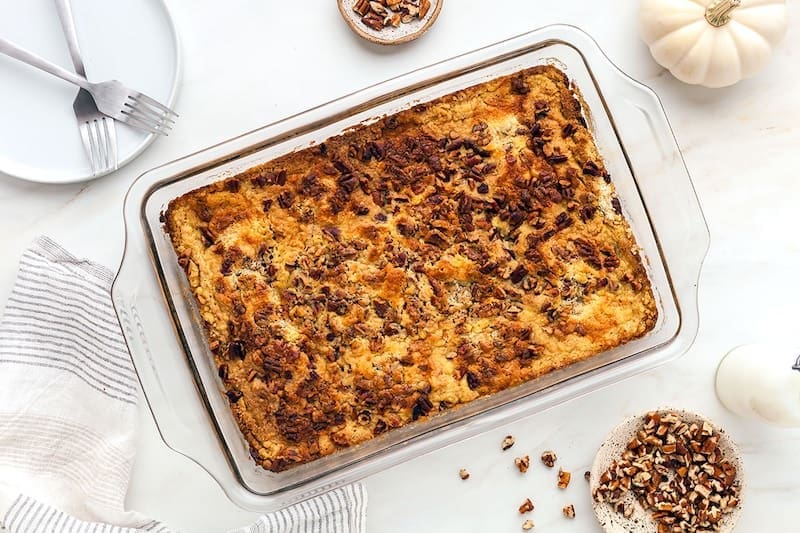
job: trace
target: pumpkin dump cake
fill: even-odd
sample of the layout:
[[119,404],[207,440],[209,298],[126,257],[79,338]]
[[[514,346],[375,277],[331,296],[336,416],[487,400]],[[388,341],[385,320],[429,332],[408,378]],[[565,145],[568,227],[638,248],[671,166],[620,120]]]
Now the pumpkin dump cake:
[[532,379],[638,338],[653,328],[658,314],[648,278],[608,174],[565,75],[555,67],[540,66],[474,86],[348,131],[321,144],[297,151],[173,200],[164,214],[165,225],[194,294],[231,408],[258,464],[278,472],[371,439],[382,433]]

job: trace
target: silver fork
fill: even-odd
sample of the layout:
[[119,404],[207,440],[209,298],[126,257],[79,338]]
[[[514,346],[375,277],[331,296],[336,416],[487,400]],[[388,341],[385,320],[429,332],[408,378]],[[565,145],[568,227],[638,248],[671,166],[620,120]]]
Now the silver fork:
[[128,88],[120,82],[115,80],[98,83],[93,83],[18,46],[0,37],[0,52],[44,71],[87,90],[93,98],[97,107],[103,114],[134,127],[155,134],[166,135],[173,125],[178,115],[172,110],[146,95]]
[[[91,95],[87,90],[80,88],[73,104],[73,108],[78,122],[80,134],[91,165],[92,174],[96,176],[108,173],[118,168],[116,131],[114,121],[100,112]],[[66,38],[70,54],[76,73],[82,77],[86,77],[85,68],[80,53],[77,36],[69,0],[55,0],[57,10]]]

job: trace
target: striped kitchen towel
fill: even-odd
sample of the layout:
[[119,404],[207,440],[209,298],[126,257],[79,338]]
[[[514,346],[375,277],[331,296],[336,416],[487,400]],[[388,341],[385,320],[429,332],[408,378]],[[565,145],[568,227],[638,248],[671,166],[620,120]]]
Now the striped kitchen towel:
[[[165,533],[173,531],[160,523],[123,508],[134,457],[137,414],[138,382],[110,300],[111,272],[102,266],[75,258],[49,239],[41,237],[23,254],[18,275],[0,323],[0,526],[13,533],[107,532],[120,533],[148,532]],[[362,485],[352,485],[331,492],[273,514],[262,516],[256,523],[234,533],[364,533],[365,523],[366,493]]]

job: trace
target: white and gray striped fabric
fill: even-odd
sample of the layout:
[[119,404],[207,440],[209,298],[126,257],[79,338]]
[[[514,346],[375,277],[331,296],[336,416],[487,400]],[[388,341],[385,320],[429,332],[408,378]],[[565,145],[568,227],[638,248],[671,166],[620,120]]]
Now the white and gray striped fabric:
[[151,521],[137,528],[120,527],[98,522],[92,522],[80,520],[64,512],[26,496],[19,495],[8,510],[3,521],[3,526],[9,531],[15,532],[36,533],[74,532],[83,533],[138,533],[142,532],[157,533],[169,533],[169,528],[155,521]]
[[[0,526],[13,533],[102,533],[171,532],[165,525],[123,508],[134,457],[137,414],[138,382],[110,300],[111,272],[102,266],[75,258],[49,239],[41,237],[23,254],[18,275],[0,323]],[[366,491],[359,484],[338,489],[276,513],[263,516],[254,524],[234,533],[363,533],[366,529]]]
[[367,494],[363,484],[354,484],[340,488],[287,508],[279,512],[261,516],[255,523],[248,527],[235,530],[229,533],[366,533],[366,516]]

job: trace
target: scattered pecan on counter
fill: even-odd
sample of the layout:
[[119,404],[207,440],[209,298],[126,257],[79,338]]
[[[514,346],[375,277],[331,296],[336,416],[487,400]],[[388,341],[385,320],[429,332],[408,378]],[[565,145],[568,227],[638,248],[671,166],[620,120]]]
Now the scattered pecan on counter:
[[559,468],[558,477],[558,481],[557,486],[561,489],[566,489],[570,482],[571,478],[571,472],[563,470],[564,469]]
[[542,463],[549,468],[553,468],[557,459],[557,455],[552,451],[544,451],[541,456]]

